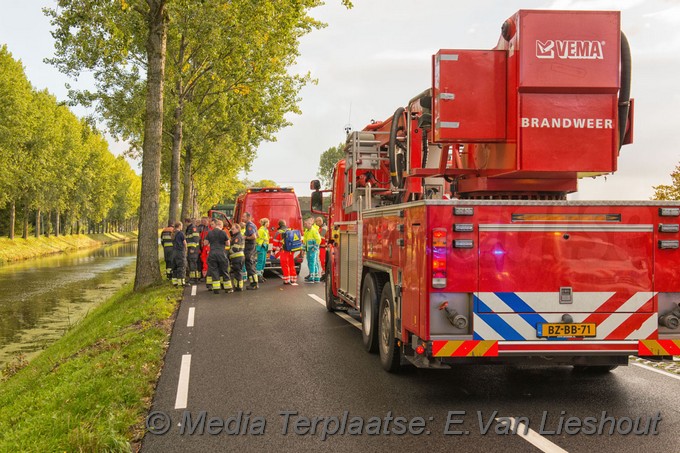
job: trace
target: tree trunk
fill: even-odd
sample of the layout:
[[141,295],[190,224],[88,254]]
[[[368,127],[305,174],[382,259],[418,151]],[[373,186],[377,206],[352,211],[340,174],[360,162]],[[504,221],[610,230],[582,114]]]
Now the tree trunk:
[[146,44],[147,54],[147,82],[145,128],[143,143],[141,201],[137,257],[134,290],[139,291],[161,280],[158,249],[158,218],[163,120],[163,84],[165,69],[167,22],[166,0],[148,0],[149,7],[148,20],[148,35]]
[[81,222],[79,218],[76,222],[76,234],[78,235],[80,234],[81,226]]
[[[185,218],[183,213],[178,220],[177,213],[180,203],[179,197],[181,188],[180,183],[180,165],[183,134],[183,126],[182,122],[184,97],[182,80],[180,74],[176,83],[176,89],[178,100],[174,113],[174,119],[172,149],[171,172],[170,203],[168,221],[173,223]],[[181,75],[181,67],[184,63],[185,41],[183,34],[180,39],[178,60],[180,67],[179,71]]]
[[41,234],[41,210],[38,208],[36,212],[35,229],[35,238],[39,238]]
[[10,218],[9,233],[9,237],[12,241],[13,240],[15,235],[15,228],[16,212],[16,208],[15,203],[16,202],[12,201],[10,207]]
[[27,239],[28,233],[28,213],[29,215],[28,206],[26,205],[24,206],[23,227],[22,239]]
[[181,217],[183,219],[193,216],[191,211],[193,206],[192,200],[193,186],[191,175],[192,163],[192,154],[191,147],[187,146],[186,148],[184,164],[184,172],[183,183],[184,189],[183,193]]
[[59,238],[61,225],[60,220],[60,212],[58,209],[56,212],[56,221],[55,236]]
[[193,216],[196,217],[200,217],[200,209],[198,205],[198,201],[197,190],[193,184],[193,177],[192,180],[192,208]]
[[52,223],[51,222],[51,211],[48,211],[46,215],[45,216],[45,234],[48,239],[50,236]]

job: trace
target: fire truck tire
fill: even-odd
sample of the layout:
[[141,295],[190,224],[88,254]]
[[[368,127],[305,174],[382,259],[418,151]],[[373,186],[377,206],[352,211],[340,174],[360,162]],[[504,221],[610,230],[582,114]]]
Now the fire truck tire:
[[332,289],[333,281],[333,277],[331,272],[328,272],[325,281],[325,293],[326,307],[329,312],[334,312],[337,310],[337,306],[336,299],[333,293]]
[[382,367],[387,371],[392,373],[396,372],[400,369],[401,361],[401,356],[396,337],[396,333],[394,325],[394,300],[389,282],[385,284],[381,293],[379,313],[379,354]]
[[378,314],[379,296],[376,276],[370,272],[365,275],[362,286],[361,299],[362,341],[367,352],[374,353],[378,351]]

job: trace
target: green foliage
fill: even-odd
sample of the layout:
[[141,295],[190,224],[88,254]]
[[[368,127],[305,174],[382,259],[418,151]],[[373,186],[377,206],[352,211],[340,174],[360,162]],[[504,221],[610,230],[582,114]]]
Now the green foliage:
[[109,151],[107,141],[84,121],[79,119],[65,106],[61,104],[47,91],[37,91],[32,88],[23,71],[21,64],[13,59],[4,45],[0,50],[0,115],[0,152],[7,158],[0,168],[0,209],[13,202],[22,213],[39,210],[44,213],[52,212],[67,216],[70,222],[83,221],[100,222],[105,221],[124,222],[137,216],[139,201],[139,178],[124,160],[115,158]]
[[675,167],[675,171],[671,173],[672,183],[671,185],[662,185],[654,186],[653,188],[655,191],[653,199],[658,200],[680,200],[680,165]]
[[126,286],[26,366],[0,385],[0,451],[132,451],[130,441],[140,441],[143,434],[143,420],[150,406],[156,380],[161,368],[165,345],[169,337],[170,318],[180,297],[178,290],[167,286],[153,288],[141,293],[132,293],[130,286]]
[[[218,200],[234,196],[239,190],[239,174],[248,170],[262,141],[273,141],[277,131],[290,124],[285,115],[299,112],[299,89],[314,81],[309,74],[292,74],[288,71],[296,62],[300,37],[326,25],[309,16],[309,11],[323,3],[319,0],[303,0],[292,2],[237,0],[226,2],[219,0],[175,0],[168,3],[168,28],[164,110],[163,182],[170,184],[173,134],[178,118],[183,132],[182,151],[191,148],[191,181],[200,207],[208,207]],[[59,0],[57,8],[44,10],[55,26],[56,54],[50,62],[74,78],[88,72],[95,79],[96,89],[92,91],[72,89],[70,93],[72,102],[93,106],[114,137],[130,142],[132,155],[139,155],[143,141],[146,83],[142,75],[146,69],[145,24],[141,19],[147,8],[145,0],[119,1]],[[352,8],[351,1],[341,0],[344,6]]]
[[344,149],[345,143],[341,142],[339,145],[329,148],[321,154],[317,175],[320,179],[322,188],[329,188],[332,183],[332,176],[335,166],[344,156]]
[[0,111],[0,153],[3,157],[3,163],[0,167],[0,207],[10,201],[20,193],[20,189],[16,185],[16,174],[21,171],[23,160],[22,152],[29,137],[29,129],[26,125],[26,118],[28,118],[32,99],[32,88],[25,75],[23,67],[20,62],[15,60],[4,44],[0,49]]

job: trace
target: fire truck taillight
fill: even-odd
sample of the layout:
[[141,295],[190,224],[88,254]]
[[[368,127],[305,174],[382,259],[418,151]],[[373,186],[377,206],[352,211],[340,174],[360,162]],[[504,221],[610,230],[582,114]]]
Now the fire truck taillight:
[[415,350],[416,353],[420,355],[424,354],[426,350],[426,348],[422,345],[418,345]]
[[436,228],[432,230],[432,288],[445,288],[446,286],[447,271],[446,267],[447,247],[447,231],[443,228]]

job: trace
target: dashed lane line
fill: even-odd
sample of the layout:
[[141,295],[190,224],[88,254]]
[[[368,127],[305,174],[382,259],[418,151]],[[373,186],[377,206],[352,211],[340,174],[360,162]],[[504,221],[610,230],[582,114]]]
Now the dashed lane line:
[[674,379],[680,380],[680,375],[676,375],[659,369],[642,364],[633,362],[630,362],[631,365],[637,366],[663,375]]
[[187,406],[189,382],[191,362],[191,354],[184,354],[182,357],[175,404],[175,409],[185,409]]
[[191,296],[196,296],[197,292],[197,287],[196,285],[192,285],[191,294]]
[[195,309],[195,307],[190,307],[188,313],[187,323],[187,327],[194,327]]
[[[514,432],[525,440],[533,445],[540,450],[546,453],[567,453],[567,451],[542,436],[521,422],[519,422],[517,418],[511,417],[507,418],[511,420],[511,424]],[[501,422],[504,420],[496,418],[496,421]]]
[[[361,323],[347,314],[341,311],[336,311],[335,314],[340,317],[344,319],[348,322],[353,326],[361,330]],[[325,307],[326,303],[324,299],[314,294],[308,294],[308,296],[316,301]]]

